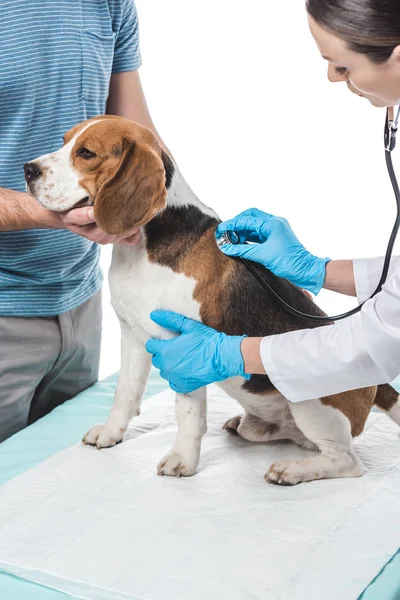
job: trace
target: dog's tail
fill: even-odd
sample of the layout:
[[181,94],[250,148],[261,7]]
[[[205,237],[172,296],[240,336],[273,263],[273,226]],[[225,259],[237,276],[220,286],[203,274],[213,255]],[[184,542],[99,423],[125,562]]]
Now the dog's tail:
[[388,384],[378,386],[376,395],[374,403],[377,407],[387,413],[390,418],[394,421],[400,426],[400,396],[398,392],[389,384]]

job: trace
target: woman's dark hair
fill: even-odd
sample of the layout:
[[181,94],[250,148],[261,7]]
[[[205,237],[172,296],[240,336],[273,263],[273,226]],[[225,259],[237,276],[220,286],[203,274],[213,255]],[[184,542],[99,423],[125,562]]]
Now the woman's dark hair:
[[396,46],[400,45],[400,0],[307,0],[306,6],[309,14],[317,23],[342,39],[348,42],[350,49],[368,56],[374,63],[383,63],[389,60]]

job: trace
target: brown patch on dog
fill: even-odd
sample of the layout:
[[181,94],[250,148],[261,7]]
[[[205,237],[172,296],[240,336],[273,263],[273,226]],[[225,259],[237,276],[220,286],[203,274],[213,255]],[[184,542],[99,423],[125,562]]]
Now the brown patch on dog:
[[[147,128],[121,117],[101,116],[86,121],[69,131],[65,137],[65,144],[78,135],[71,152],[71,159],[73,167],[78,174],[80,185],[86,190],[93,201],[96,222],[106,233],[118,235],[145,224],[149,221],[165,206],[167,193],[165,182],[166,178],[161,148],[154,134]],[[83,157],[79,151],[84,148],[96,155],[88,159]]]
[[379,407],[379,408],[388,412],[396,405],[399,400],[399,395],[397,391],[393,387],[388,384],[383,385],[379,385],[377,389],[375,400],[375,405]]
[[121,156],[122,152],[122,147],[119,145],[115,146],[114,146],[111,151],[113,155],[117,157]]
[[78,124],[69,130],[64,136],[64,144],[71,142],[72,138],[88,125],[93,122],[101,120],[108,121],[112,119],[119,119],[124,120],[124,118],[111,115],[98,115],[100,116],[93,117],[82,122]]
[[374,402],[376,391],[376,387],[353,390],[321,399],[322,405],[330,406],[339,410],[350,420],[352,437],[355,437],[361,434],[364,428],[367,419]]
[[140,227],[150,220],[165,206],[167,193],[165,185],[165,172],[161,158],[151,148],[144,146],[139,146],[134,139],[124,139],[121,162],[116,173],[99,188],[94,200],[94,211],[96,223],[105,231],[110,234],[121,234],[135,227]]
[[[236,277],[237,264],[222,254],[215,242],[215,225],[209,228],[201,237],[194,246],[192,252],[186,253],[178,263],[176,268],[187,276],[193,278],[197,281],[194,293],[194,299],[200,303],[202,321],[211,327],[221,330],[221,312],[226,308],[226,291],[230,281]],[[201,261],[195,258],[202,256]]]

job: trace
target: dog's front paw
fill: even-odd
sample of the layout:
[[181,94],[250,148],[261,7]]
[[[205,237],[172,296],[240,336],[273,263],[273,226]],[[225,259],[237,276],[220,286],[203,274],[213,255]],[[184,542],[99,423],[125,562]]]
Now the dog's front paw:
[[82,439],[83,444],[95,446],[99,449],[104,448],[111,447],[121,442],[123,438],[124,432],[121,428],[114,429],[108,425],[101,424],[97,424],[90,429]]
[[194,475],[196,472],[198,462],[198,458],[194,459],[186,458],[178,452],[171,452],[162,459],[158,465],[157,471],[159,476],[188,477]]

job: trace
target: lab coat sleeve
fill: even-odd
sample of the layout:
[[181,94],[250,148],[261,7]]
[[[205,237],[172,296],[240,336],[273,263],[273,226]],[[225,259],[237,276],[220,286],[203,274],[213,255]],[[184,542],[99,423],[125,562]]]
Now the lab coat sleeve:
[[[261,341],[261,357],[265,370],[275,387],[291,402],[295,402],[324,397],[352,389],[361,388],[391,382],[400,374],[400,264],[388,280],[379,294],[365,304],[361,313],[332,325],[266,337]],[[368,272],[374,274],[378,267],[371,263],[368,267]]]
[[[384,257],[380,258],[358,259],[353,259],[354,274],[356,287],[357,297],[360,304],[369,299],[376,289],[379,283],[382,273],[384,261]],[[400,256],[392,258],[390,265],[388,277],[392,275],[396,269],[400,267]]]

